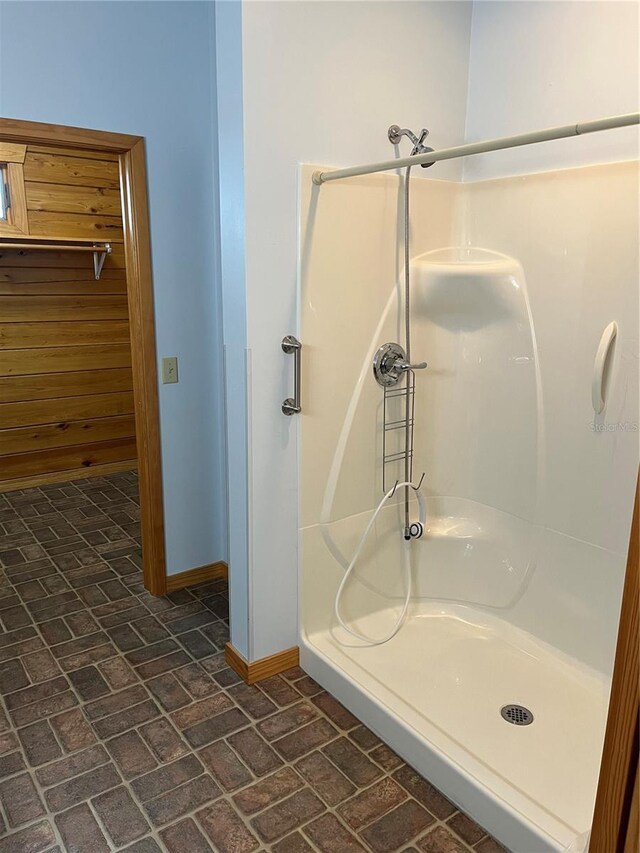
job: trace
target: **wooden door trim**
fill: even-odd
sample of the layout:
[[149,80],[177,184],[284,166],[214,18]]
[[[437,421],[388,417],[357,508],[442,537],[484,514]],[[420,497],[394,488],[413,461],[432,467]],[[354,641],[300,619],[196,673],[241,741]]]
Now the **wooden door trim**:
[[144,138],[137,136],[45,123],[25,121],[6,118],[0,118],[0,137],[3,141],[27,144],[59,145],[71,148],[84,148],[90,150],[121,154],[127,152]]
[[141,523],[145,587],[154,595],[163,595],[167,589],[165,554],[157,364],[150,237],[144,140],[139,137],[132,147],[120,155],[121,190],[123,206],[123,221],[132,362],[135,419],[140,491]]
[[637,793],[638,753],[638,716],[640,703],[639,647],[640,539],[640,494],[637,486],[622,604],[608,717],[589,850],[606,853],[638,853],[638,838],[631,828],[637,824],[637,816],[632,813],[637,806]]
[[157,365],[146,169],[144,139],[137,136],[4,118],[0,118],[0,141],[28,144],[54,145],[119,155],[123,221],[132,364],[132,369],[141,508],[141,529],[143,553],[143,574],[145,587],[154,595],[163,595],[167,589],[165,551]]

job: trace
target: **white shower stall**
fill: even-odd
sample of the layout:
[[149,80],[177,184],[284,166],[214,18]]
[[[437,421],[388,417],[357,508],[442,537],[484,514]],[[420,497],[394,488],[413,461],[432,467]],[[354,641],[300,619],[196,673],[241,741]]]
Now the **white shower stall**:
[[[429,365],[416,373],[413,474],[427,500],[425,536],[411,543],[412,596],[405,624],[390,642],[372,647],[353,638],[335,623],[334,604],[337,588],[383,491],[383,466],[387,484],[403,479],[400,463],[383,465],[383,390],[373,379],[372,362],[379,345],[403,339],[402,176],[392,173],[355,177],[322,186],[312,184],[313,165],[300,168],[299,306],[304,404],[300,420],[300,644],[302,665],[443,792],[511,850],[529,853],[580,849],[591,822],[606,719],[638,460],[638,163],[628,161],[464,183],[419,176],[413,178],[410,225],[412,357]],[[359,632],[374,639],[390,631],[404,600],[401,491],[384,506],[344,592],[342,617]],[[525,706],[533,720],[514,726],[500,713],[508,705]],[[603,340],[603,334],[615,322],[618,335]],[[598,410],[596,389],[606,404]]]

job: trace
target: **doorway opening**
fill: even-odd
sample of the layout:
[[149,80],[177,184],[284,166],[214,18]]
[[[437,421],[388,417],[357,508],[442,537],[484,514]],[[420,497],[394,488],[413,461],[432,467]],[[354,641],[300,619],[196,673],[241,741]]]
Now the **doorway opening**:
[[[83,567],[85,545],[111,558],[123,573],[142,570],[145,590],[158,597],[167,593],[153,296],[144,141],[142,137],[0,118],[0,162],[3,184],[0,224],[0,494],[28,518],[43,516],[40,536],[47,537],[47,514],[69,540],[82,525],[84,541],[64,553],[72,572]],[[73,533],[64,530],[65,518],[78,516]],[[110,523],[92,525],[93,515]]]

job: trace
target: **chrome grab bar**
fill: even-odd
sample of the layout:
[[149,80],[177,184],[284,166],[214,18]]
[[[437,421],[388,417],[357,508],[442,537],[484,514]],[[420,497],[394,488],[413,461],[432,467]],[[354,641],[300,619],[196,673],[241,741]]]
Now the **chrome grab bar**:
[[286,398],[282,404],[282,410],[283,414],[290,416],[301,412],[300,395],[301,373],[301,352],[302,346],[295,336],[288,335],[283,338],[281,346],[285,354],[294,354],[294,394],[293,398]]

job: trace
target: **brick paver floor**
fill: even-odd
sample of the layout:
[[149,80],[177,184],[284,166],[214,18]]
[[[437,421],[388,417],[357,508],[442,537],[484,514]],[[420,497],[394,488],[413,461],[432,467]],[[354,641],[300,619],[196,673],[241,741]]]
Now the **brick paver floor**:
[[298,667],[248,688],[225,664],[222,651],[228,636],[228,606],[225,582],[208,583],[154,599],[142,586],[136,474],[126,473],[0,495],[0,853],[103,853],[120,849],[136,853],[220,851],[226,853],[322,851],[326,853],[417,851],[424,853],[496,853],[503,849]]

